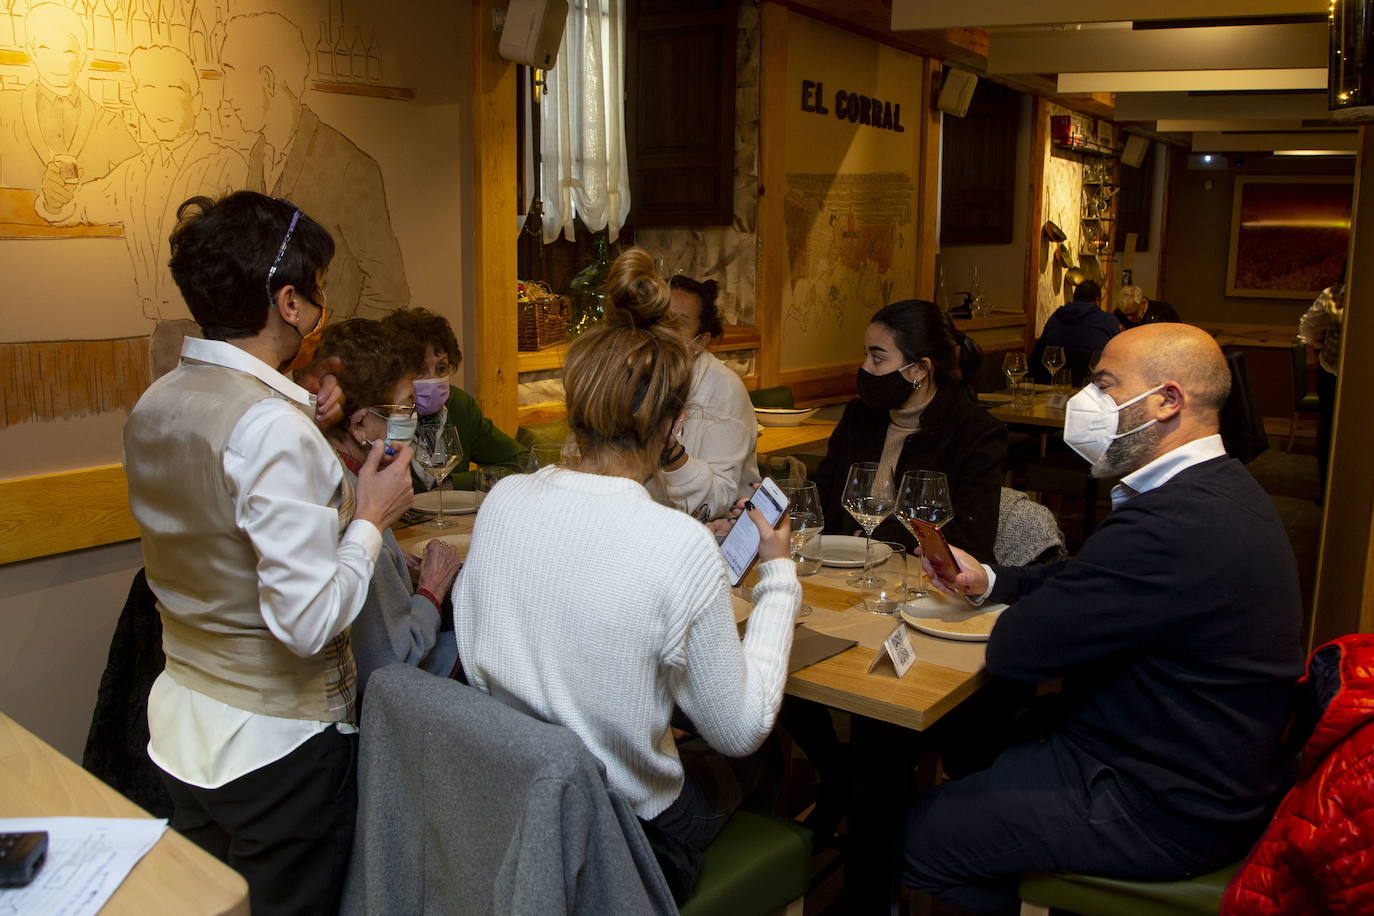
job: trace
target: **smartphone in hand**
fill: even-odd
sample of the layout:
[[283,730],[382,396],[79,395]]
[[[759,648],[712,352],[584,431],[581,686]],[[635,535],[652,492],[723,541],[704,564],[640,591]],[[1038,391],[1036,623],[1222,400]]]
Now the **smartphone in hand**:
[[913,518],[908,523],[913,534],[916,538],[924,556],[929,559],[931,565],[940,579],[952,586],[960,570],[946,539],[938,527],[922,520]]
[[[748,512],[742,513],[721,544],[721,550],[732,575],[732,587],[739,584],[757,558],[760,540],[759,532]],[[788,509],[788,499],[772,478],[765,478],[750,499],[770,525],[776,525]]]

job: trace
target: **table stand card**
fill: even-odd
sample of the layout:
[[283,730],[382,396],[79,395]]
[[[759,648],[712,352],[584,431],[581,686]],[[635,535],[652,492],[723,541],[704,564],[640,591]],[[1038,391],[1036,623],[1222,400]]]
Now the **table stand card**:
[[894,630],[884,639],[882,647],[876,653],[867,670],[871,675],[885,660],[889,661],[898,679],[904,677],[916,659],[915,652],[910,641],[910,632],[905,622],[899,622]]
[[1056,393],[1047,394],[1045,406],[1049,409],[1065,409],[1069,396],[1068,394],[1061,392]]

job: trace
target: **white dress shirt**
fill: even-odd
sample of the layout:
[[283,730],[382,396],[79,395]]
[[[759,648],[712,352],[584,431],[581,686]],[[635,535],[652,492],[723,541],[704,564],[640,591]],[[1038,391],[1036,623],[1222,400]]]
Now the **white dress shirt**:
[[752,492],[752,484],[760,482],[756,455],[757,423],[748,392],[738,375],[709,352],[703,352],[695,359],[690,392],[679,439],[688,454],[688,460],[676,470],[662,472],[647,485],[657,501],[677,508],[704,521],[727,515],[738,499],[747,498]]
[[[337,510],[327,505],[343,478],[343,467],[313,423],[314,397],[263,362],[227,342],[189,338],[183,342],[182,358],[248,373],[290,400],[269,396],[248,409],[229,435],[223,463],[237,522],[248,535],[258,554],[260,608],[269,630],[299,656],[312,656],[352,623],[363,605],[381,544],[381,534],[370,521],[354,520],[340,539]],[[261,715],[239,709],[179,684],[164,671],[154,683],[149,700],[150,758],[167,773],[186,783],[211,790],[282,758],[333,723]],[[352,724],[338,723],[340,731],[354,731]]]
[[[1113,488],[1111,495],[1113,509],[1117,508],[1133,497],[1161,486],[1187,468],[1226,454],[1221,435],[1215,434],[1190,441],[1156,458],[1142,467],[1121,478],[1121,483]],[[982,564],[988,579],[987,589],[979,597],[969,596],[970,600],[976,604],[984,601],[993,589],[996,579],[995,573],[988,564]]]

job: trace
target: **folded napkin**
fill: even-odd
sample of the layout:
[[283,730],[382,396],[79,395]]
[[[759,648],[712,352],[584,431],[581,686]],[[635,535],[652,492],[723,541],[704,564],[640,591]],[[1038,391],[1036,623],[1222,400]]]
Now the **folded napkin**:
[[847,650],[858,644],[855,640],[826,635],[803,625],[795,628],[788,669],[789,675]]

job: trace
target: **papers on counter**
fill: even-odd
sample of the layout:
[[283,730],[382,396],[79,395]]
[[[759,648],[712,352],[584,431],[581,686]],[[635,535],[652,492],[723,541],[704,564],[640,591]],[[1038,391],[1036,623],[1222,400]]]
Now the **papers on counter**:
[[0,819],[0,832],[46,831],[49,835],[47,861],[28,887],[0,889],[0,916],[16,916],[20,914],[44,914],[48,916],[94,916],[104,905],[136,864],[156,843],[167,827],[167,820],[146,818],[41,817]]

